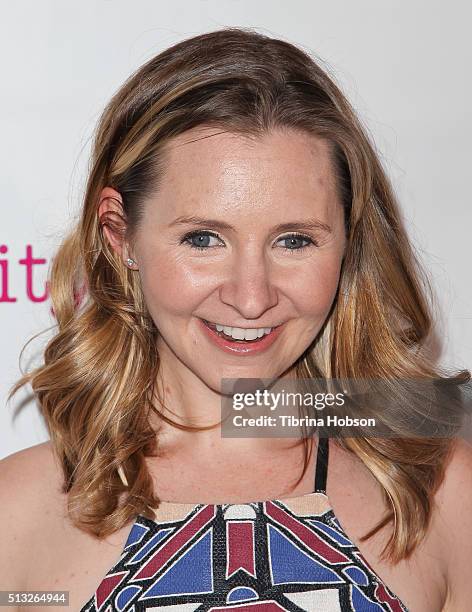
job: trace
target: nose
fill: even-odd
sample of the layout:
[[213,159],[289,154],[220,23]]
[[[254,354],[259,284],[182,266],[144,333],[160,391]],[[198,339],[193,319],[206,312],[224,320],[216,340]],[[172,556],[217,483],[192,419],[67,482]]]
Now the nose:
[[265,311],[275,306],[278,302],[278,294],[271,275],[270,263],[259,254],[254,254],[244,256],[240,255],[235,259],[230,268],[227,277],[220,287],[220,298],[222,302],[236,309],[242,318],[249,320],[261,318]]

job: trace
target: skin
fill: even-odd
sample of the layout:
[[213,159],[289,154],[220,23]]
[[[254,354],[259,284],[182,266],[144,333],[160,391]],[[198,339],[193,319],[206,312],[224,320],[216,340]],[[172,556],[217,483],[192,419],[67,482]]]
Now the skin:
[[[157,193],[145,203],[144,216],[133,245],[125,242],[105,228],[110,244],[124,261],[130,256],[135,260],[147,305],[160,334],[157,345],[162,364],[158,388],[165,391],[165,403],[173,419],[200,426],[218,423],[221,418],[221,378],[290,377],[292,364],[316,337],[327,317],[335,297],[346,243],[343,212],[336,189],[327,141],[299,132],[278,130],[256,139],[208,128],[195,128],[173,139],[168,148],[167,167]],[[287,322],[285,328],[272,346],[262,353],[253,355],[230,355],[212,343],[200,328],[198,318],[238,327],[268,327]],[[178,452],[191,447],[196,454],[230,450],[284,445],[280,439],[222,439],[220,427],[200,433],[176,431],[164,426],[160,434],[161,449]],[[278,224],[314,219],[329,226],[330,231],[321,228],[296,230],[307,236],[291,244],[289,231],[273,231]],[[210,223],[200,227],[192,223],[172,225],[176,219],[189,214],[230,223],[234,229],[219,229]],[[99,215],[111,210],[120,213],[120,193],[108,187],[101,194]],[[185,239],[185,235],[194,230],[216,232],[219,237]],[[200,244],[202,240],[206,251],[191,248],[190,244]]]

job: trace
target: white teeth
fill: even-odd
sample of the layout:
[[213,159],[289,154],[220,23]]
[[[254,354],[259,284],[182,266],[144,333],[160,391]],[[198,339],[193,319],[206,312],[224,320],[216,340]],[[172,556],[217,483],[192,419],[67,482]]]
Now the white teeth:
[[240,329],[233,329],[231,334],[233,338],[244,340],[253,340],[257,338],[258,330],[256,329],[250,329],[246,330]]
[[265,334],[269,334],[272,328],[267,328],[247,329],[232,327],[224,326],[216,323],[216,328],[219,332],[223,331],[225,335],[231,336],[235,339],[240,340],[253,340],[261,337]]

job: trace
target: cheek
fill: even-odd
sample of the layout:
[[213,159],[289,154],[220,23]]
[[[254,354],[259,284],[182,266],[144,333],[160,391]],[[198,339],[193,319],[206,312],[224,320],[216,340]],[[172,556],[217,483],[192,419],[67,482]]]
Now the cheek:
[[141,285],[148,308],[153,317],[158,317],[161,310],[176,316],[185,316],[195,308],[206,296],[211,285],[211,274],[200,272],[196,269],[186,266],[181,262],[169,259],[169,257],[161,258],[155,256],[151,261],[148,257],[140,270]]
[[292,295],[296,296],[298,311],[308,316],[325,316],[330,309],[335,297],[339,281],[340,261],[324,261],[314,267],[307,274],[301,275],[295,280],[292,291]]

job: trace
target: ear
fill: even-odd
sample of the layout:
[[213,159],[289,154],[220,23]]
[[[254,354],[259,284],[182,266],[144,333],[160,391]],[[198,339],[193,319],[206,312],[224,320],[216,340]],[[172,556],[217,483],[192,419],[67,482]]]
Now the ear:
[[[123,261],[127,267],[136,269],[137,262],[124,238],[126,227],[125,214],[123,208],[123,202],[120,193],[111,187],[106,187],[102,189],[99,197],[98,214],[100,224],[102,228],[104,236],[108,241],[111,247]],[[132,258],[136,262],[130,266],[127,262],[128,258]]]

